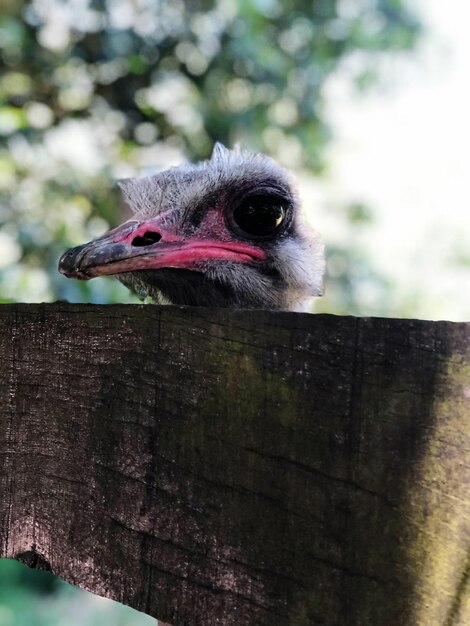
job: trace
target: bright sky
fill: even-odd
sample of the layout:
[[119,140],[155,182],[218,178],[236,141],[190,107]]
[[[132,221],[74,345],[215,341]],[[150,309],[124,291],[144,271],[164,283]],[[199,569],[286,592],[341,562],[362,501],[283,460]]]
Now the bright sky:
[[[377,218],[376,228],[367,232],[363,241],[378,268],[394,279],[404,293],[412,294],[417,292],[424,297],[420,317],[461,320],[470,318],[470,276],[451,259],[457,254],[470,256],[470,186],[468,178],[470,139],[470,39],[467,32],[470,21],[470,4],[459,1],[415,0],[414,4],[426,25],[427,35],[415,54],[392,64],[390,73],[392,85],[361,96],[352,95],[341,76],[335,77],[327,87],[328,105],[326,109],[337,135],[331,149],[330,162],[334,164],[328,183],[320,195],[330,201],[362,201],[371,206]],[[319,228],[328,244],[329,237],[348,236],[336,233],[337,223],[324,212]]]

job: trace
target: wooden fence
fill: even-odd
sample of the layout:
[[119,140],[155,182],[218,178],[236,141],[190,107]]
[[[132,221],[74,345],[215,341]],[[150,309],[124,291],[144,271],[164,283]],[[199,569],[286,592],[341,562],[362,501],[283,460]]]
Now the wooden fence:
[[148,306],[6,305],[0,308],[0,556],[20,559],[33,567],[47,568],[70,583],[130,605],[175,626],[350,626],[449,626],[470,624],[470,426],[469,325],[456,323]]

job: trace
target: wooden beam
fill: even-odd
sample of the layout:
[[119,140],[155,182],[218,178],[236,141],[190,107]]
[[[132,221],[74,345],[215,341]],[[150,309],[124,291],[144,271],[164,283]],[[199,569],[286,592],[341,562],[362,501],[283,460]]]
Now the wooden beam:
[[7,305],[0,307],[0,556],[18,558],[33,566],[49,569],[68,582],[127,604],[176,626],[393,625],[470,625],[470,502],[469,325],[453,323],[148,306],[56,305]]

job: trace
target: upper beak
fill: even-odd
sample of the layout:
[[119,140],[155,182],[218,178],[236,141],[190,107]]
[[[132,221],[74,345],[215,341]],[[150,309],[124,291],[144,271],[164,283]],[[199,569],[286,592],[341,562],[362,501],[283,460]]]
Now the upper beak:
[[68,277],[86,280],[97,276],[110,275],[147,269],[170,268],[179,268],[194,269],[198,262],[216,259],[247,263],[264,259],[266,255],[264,251],[258,247],[240,242],[185,238],[161,228],[158,218],[141,221],[131,220],[108,232],[101,237],[83,245],[70,249],[64,253],[59,262],[59,272]]

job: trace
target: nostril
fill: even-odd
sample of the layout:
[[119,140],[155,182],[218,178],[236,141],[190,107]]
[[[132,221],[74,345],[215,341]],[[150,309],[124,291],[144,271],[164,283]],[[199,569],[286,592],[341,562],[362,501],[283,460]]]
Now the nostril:
[[160,241],[162,236],[158,233],[149,231],[140,236],[136,236],[132,241],[131,245],[137,247],[142,247],[151,245]]

